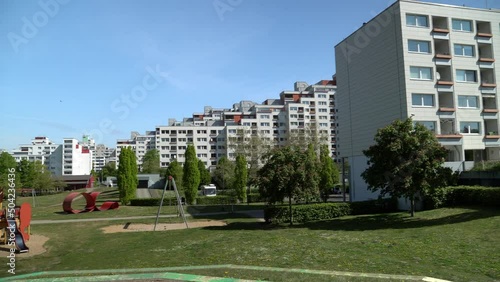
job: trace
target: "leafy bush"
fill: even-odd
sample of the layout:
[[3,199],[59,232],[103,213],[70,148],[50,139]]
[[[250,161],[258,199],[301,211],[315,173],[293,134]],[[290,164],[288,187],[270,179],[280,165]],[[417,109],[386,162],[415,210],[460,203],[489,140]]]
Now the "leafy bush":
[[261,193],[251,193],[247,195],[247,202],[250,203],[265,202],[265,199],[259,194]]
[[231,203],[235,203],[235,201],[234,197],[229,196],[225,195],[218,195],[214,197],[209,197],[205,196],[199,197],[196,200],[196,204],[199,205],[226,205]]
[[398,203],[396,198],[385,198],[387,199],[368,200],[370,201],[353,202],[349,203],[351,208],[351,215],[371,214],[386,213],[394,212],[398,211]]
[[[349,203],[320,203],[318,204],[296,205],[292,206],[293,218],[294,222],[302,223],[312,221],[323,220],[327,220],[342,216],[349,215],[351,211]],[[266,222],[281,223],[289,222],[289,206],[285,205],[280,205],[278,206],[269,206],[264,209],[264,215]]]
[[482,162],[476,162],[471,170],[474,171],[500,171],[500,162],[498,161],[484,161]]
[[[132,206],[159,206],[161,201],[161,198],[143,198],[141,199],[131,199],[130,204]],[[166,197],[165,199],[164,197],[163,205],[166,206],[173,205],[171,206],[177,205],[177,201],[176,197]]]
[[496,207],[500,207],[500,187],[492,187],[470,186],[459,186],[455,187],[447,187],[446,206],[472,205],[476,205]]

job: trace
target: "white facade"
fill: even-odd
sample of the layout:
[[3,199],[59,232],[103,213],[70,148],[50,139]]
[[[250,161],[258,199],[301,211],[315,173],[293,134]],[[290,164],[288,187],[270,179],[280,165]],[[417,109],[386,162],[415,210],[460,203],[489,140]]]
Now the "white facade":
[[63,139],[62,164],[63,164],[62,175],[90,175],[92,167],[92,152],[89,148],[87,143],[81,143],[76,139],[68,138]]
[[500,160],[500,142],[498,112],[497,82],[500,78],[496,65],[494,54],[500,54],[500,11],[446,5],[407,0],[396,2],[341,42],[335,47],[338,88],[337,97],[339,112],[339,125],[338,141],[340,156],[348,158],[351,165],[351,184],[354,188],[351,196],[353,200],[364,200],[375,196],[365,191],[367,186],[359,175],[366,167],[366,159],[362,152],[374,143],[373,138],[377,130],[396,120],[411,117],[435,132],[440,142],[449,152],[447,161],[456,168],[463,169],[475,161]]
[[[147,150],[156,148],[160,155],[160,166],[164,168],[168,166],[171,161],[176,160],[182,164],[185,160],[185,151],[188,144],[193,144],[198,158],[202,160],[209,169],[213,169],[220,158],[224,156],[230,159],[235,159],[234,145],[241,136],[241,130],[248,135],[256,135],[267,140],[271,145],[278,146],[287,144],[288,139],[293,132],[306,129],[313,129],[324,138],[324,142],[330,145],[333,159],[336,155],[335,134],[336,119],[334,107],[335,81],[329,80],[324,80],[312,85],[302,82],[296,82],[294,91],[285,91],[280,94],[280,99],[269,99],[260,104],[249,101],[243,101],[234,104],[232,108],[213,108],[207,105],[202,113],[195,113],[189,118],[184,118],[181,122],[170,118],[168,126],[157,126],[155,131],[142,136],[136,135],[126,140],[117,140],[116,154],[118,159],[121,148],[129,146],[136,152],[138,159],[138,165],[142,164],[142,157]],[[145,142],[140,145],[139,140]]]
[[60,151],[60,144],[54,144],[49,138],[45,137],[36,137],[31,140],[31,144],[24,144],[19,146],[19,149],[12,150],[11,154],[17,162],[24,160],[33,162],[35,161],[39,161],[48,167],[51,172],[56,175],[60,175],[61,171],[61,164],[60,160],[55,159],[50,156],[59,149]]

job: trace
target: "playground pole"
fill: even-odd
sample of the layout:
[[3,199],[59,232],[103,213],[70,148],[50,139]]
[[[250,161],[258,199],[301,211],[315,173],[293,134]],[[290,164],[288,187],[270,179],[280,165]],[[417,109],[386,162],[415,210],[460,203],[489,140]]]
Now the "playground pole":
[[181,199],[176,186],[175,181],[170,175],[170,178],[172,182],[176,195],[176,196],[178,203],[179,210],[184,222],[186,226],[186,228],[189,228],[184,212]]
[[164,198],[166,189],[169,183],[169,178],[171,178],[171,176],[168,176],[170,177],[166,179],[166,182],[163,191],[161,200],[157,214],[156,220],[155,221],[154,230],[155,232],[156,228],[158,221],[160,213]]
[[32,199],[33,207],[36,207],[35,196],[36,192],[35,189],[32,189]]

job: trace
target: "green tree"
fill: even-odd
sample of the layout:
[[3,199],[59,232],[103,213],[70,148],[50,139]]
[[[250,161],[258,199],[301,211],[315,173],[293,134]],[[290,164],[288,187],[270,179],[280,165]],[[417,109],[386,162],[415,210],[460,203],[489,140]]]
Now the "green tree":
[[34,188],[34,184],[36,176],[35,168],[34,163],[27,160],[21,160],[17,165],[17,169],[21,183],[24,188]]
[[235,164],[226,157],[225,156],[220,158],[215,169],[213,173],[213,179],[218,188],[223,189],[221,190],[231,189],[234,182],[234,170]]
[[283,202],[285,198],[288,198],[290,220],[290,224],[293,225],[292,199],[298,197],[304,193],[302,190],[309,185],[309,180],[306,171],[306,165],[308,156],[308,152],[296,146],[286,146],[275,150],[266,156],[266,163],[258,172],[258,179],[259,191],[262,196],[267,199],[268,203],[272,205],[278,202]]
[[432,132],[419,123],[414,124],[411,118],[402,121],[398,120],[385,127],[378,130],[375,136],[375,144],[363,151],[368,160],[369,167],[361,174],[368,185],[368,189],[372,191],[380,191],[381,196],[389,195],[395,197],[404,197],[410,201],[410,215],[414,217],[415,207],[415,199],[418,194],[424,195],[433,192],[440,187],[446,184],[442,179],[447,179],[444,173],[449,171],[441,167],[448,152],[439,143]]
[[118,187],[120,198],[122,205],[127,205],[131,199],[135,197],[138,183],[137,174],[137,163],[135,154],[130,147],[122,148],[119,158],[119,163],[117,177]]
[[[14,185],[16,188],[21,188],[21,183],[19,174],[17,170],[17,164],[14,158],[10,154],[6,152],[2,152],[0,155],[0,189],[7,189]],[[8,176],[14,174],[16,176],[13,178]],[[9,179],[14,179],[13,183]],[[13,174],[12,171],[15,170]],[[13,185],[10,185],[11,182]]]
[[233,150],[236,155],[242,155],[246,158],[248,165],[248,176],[249,184],[255,184],[257,177],[257,172],[262,163],[262,159],[266,154],[270,152],[275,145],[270,139],[265,137],[260,134],[258,130],[249,128],[247,129],[238,129],[236,137],[230,137],[228,140],[228,147]]
[[198,167],[200,174],[200,185],[207,185],[211,183],[211,176],[210,171],[205,167],[205,163],[201,160],[198,160]]
[[52,190],[55,188],[54,181],[52,178],[52,174],[51,173],[45,165],[39,161],[35,161],[34,163],[33,161],[33,168],[35,175],[33,183],[33,188],[37,189],[38,190]]
[[321,197],[325,203],[328,199],[330,190],[335,184],[339,182],[339,172],[337,167],[334,163],[332,158],[330,157],[329,152],[328,145],[324,144],[320,146],[320,170],[319,168],[320,177],[319,186]]
[[234,183],[233,185],[237,199],[240,201],[246,201],[247,195],[246,190],[248,179],[247,162],[245,156],[239,154],[236,158],[236,164],[234,172]]
[[194,146],[190,143],[187,147],[185,154],[185,162],[183,168],[183,184],[184,192],[186,199],[187,204],[194,204],[195,202],[200,182],[200,172],[198,168],[198,161],[195,150]]
[[161,173],[160,172],[160,155],[158,150],[154,149],[147,151],[143,158],[142,165],[142,173],[153,174]]
[[102,178],[104,178],[100,181],[104,181],[108,176],[112,176],[117,177],[117,173],[118,173],[116,166],[116,162],[112,161],[110,162],[108,162],[103,168],[101,172],[102,172]]
[[175,160],[171,162],[170,163],[165,173],[165,179],[168,180],[168,176],[172,176],[175,181],[176,186],[179,191],[183,190],[182,180],[183,176],[183,167]]
[[319,198],[319,176],[320,178],[319,169],[320,169],[318,157],[316,153],[314,144],[309,143],[307,147],[306,157],[305,162],[305,172],[308,180],[307,185],[303,186],[300,190],[299,199],[307,203],[315,200]]

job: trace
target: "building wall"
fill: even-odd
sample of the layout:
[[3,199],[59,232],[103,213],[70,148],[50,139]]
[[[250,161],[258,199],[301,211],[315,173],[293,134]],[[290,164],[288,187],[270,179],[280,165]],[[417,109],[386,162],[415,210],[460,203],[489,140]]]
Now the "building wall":
[[377,19],[372,19],[335,47],[337,85],[336,100],[338,108],[339,125],[338,138],[340,157],[360,156],[364,150],[374,143],[373,138],[377,129],[385,126],[397,119],[405,118],[407,114],[404,75],[403,59],[401,39],[401,27],[398,10],[400,4],[396,3],[381,13]]

